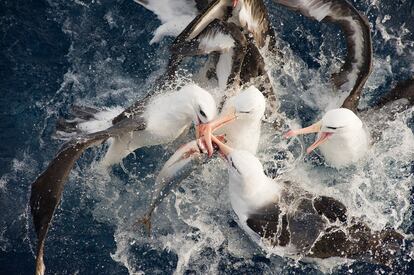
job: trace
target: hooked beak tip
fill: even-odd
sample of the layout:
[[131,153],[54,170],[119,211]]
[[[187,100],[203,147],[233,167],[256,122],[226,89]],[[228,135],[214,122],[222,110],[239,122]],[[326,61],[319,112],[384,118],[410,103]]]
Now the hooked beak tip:
[[233,0],[233,6],[232,4],[233,8],[233,9],[237,6],[238,2],[238,0]]
[[293,130],[290,130],[282,136],[286,139],[287,139],[292,137],[296,135],[295,134]]

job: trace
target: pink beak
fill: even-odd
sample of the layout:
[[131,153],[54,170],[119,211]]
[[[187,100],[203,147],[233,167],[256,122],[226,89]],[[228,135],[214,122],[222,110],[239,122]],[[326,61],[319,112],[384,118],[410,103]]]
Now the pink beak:
[[333,133],[327,132],[322,132],[321,131],[320,136],[311,146],[309,146],[306,151],[308,155],[309,154],[319,146],[327,141],[328,139],[332,134]]
[[239,0],[233,0],[233,10],[237,5]]
[[205,144],[207,148],[208,154],[210,156],[212,156],[213,152],[212,137],[212,133],[216,130],[233,121],[237,118],[234,111],[233,111],[229,113],[220,117],[213,121],[209,123],[203,124],[198,125],[196,131],[196,136],[201,138]]
[[[291,130],[284,135],[285,138],[288,138],[304,134],[315,133],[320,132],[320,131],[322,124],[320,121],[310,126],[300,129],[295,130]],[[308,154],[312,152],[314,150],[319,146],[327,141],[332,134],[333,133],[327,132],[321,132],[319,138],[310,146],[306,150]]]
[[212,137],[212,141],[218,146],[220,154],[221,154],[223,158],[227,159],[227,156],[234,150],[222,142],[219,138],[213,135]]

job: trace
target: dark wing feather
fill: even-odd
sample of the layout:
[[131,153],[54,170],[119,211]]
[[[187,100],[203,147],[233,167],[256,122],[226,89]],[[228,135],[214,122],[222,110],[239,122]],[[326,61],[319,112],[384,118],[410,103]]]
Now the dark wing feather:
[[276,44],[275,35],[273,28],[271,25],[267,10],[265,5],[262,0],[245,0],[244,3],[245,7],[250,10],[249,11],[253,18],[256,23],[254,28],[250,27],[249,29],[253,34],[255,40],[259,48],[262,48],[265,44],[267,36],[270,38],[269,45],[269,50],[279,50],[275,48]]
[[308,256],[318,258],[343,257],[371,262],[384,265],[392,266],[397,260],[399,255],[403,249],[404,237],[396,230],[386,228],[380,231],[373,231],[366,225],[360,222],[357,222],[346,228],[338,228],[334,227],[326,229],[324,233],[314,244]]
[[396,100],[404,98],[408,100],[410,106],[414,105],[414,78],[399,82],[391,91],[382,97],[380,99],[374,107],[382,107],[388,103]]
[[346,37],[347,49],[348,53],[344,63],[339,72],[333,74],[333,81],[336,86],[344,90],[350,91],[350,94],[341,106],[355,111],[358,104],[362,89],[372,70],[372,45],[369,22],[366,17],[357,10],[346,0],[274,0],[275,2],[283,5],[293,10],[297,10],[306,16],[320,21],[324,20],[339,25]]
[[36,180],[32,185],[31,191],[30,204],[34,225],[38,240],[36,263],[36,274],[43,274],[44,270],[43,256],[44,244],[47,232],[49,227],[55,210],[61,199],[64,185],[75,162],[87,148],[103,142],[109,138],[117,136],[127,132],[141,130],[145,129],[145,120],[130,119],[121,121],[109,129],[77,138],[63,145],[59,152],[46,169]]
[[142,121],[142,116],[150,100],[155,93],[157,89],[152,89],[150,92],[145,95],[145,97],[135,102],[134,104],[127,108],[121,113],[112,120],[112,125],[116,125],[122,121],[125,120],[129,121],[130,120],[134,121],[132,120]]
[[215,19],[200,33],[194,39],[178,44],[171,48],[174,55],[182,56],[187,55],[201,55],[208,54],[212,52],[218,52],[222,53],[232,49],[232,58],[230,67],[231,69],[227,78],[227,85],[234,84],[239,84],[240,74],[244,58],[247,45],[247,41],[245,37],[238,26],[233,23],[230,23]]
[[338,220],[341,222],[346,222],[347,218],[347,210],[344,204],[330,197],[324,196],[317,196],[313,201],[313,205],[318,214],[325,216],[330,222],[335,222]]
[[215,19],[199,33],[197,37],[188,41],[185,41],[179,44],[176,44],[171,47],[172,54],[186,55],[187,56],[208,54],[212,52],[221,52],[235,46],[236,41],[244,41],[246,40],[240,30],[234,35],[229,26],[234,25],[222,21],[217,19]]
[[279,227],[278,228],[279,222],[279,217],[281,212],[278,205],[272,203],[261,208],[255,211],[254,213],[250,214],[246,222],[249,227],[261,237],[264,238],[275,240],[277,236]]
[[[229,7],[227,1],[219,0],[214,0],[197,16],[193,20],[176,38],[172,44],[171,49],[178,49],[185,42],[191,40],[201,33],[208,25],[216,19],[224,19],[230,15],[228,9]],[[162,82],[168,81],[172,81],[175,77],[176,72],[183,59],[183,56],[178,54],[172,54],[168,62],[167,68],[167,72],[163,78]]]

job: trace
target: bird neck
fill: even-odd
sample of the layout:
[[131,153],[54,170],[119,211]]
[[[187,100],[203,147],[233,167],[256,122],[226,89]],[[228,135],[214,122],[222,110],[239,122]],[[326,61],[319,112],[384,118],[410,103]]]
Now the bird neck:
[[368,148],[369,144],[369,137],[364,127],[360,127],[346,132],[332,135],[329,141],[325,143],[320,146],[320,150],[324,156],[326,161],[331,165],[338,168],[346,166],[360,159],[364,155]]
[[230,173],[229,179],[229,183],[230,197],[233,209],[239,215],[246,215],[253,212],[258,209],[272,202],[277,203],[279,200],[281,191],[281,187],[275,182],[267,177],[262,173],[256,177],[249,180],[241,180]]
[[167,95],[162,95],[154,99],[149,106],[145,115],[147,122],[147,130],[157,135],[172,139],[180,135],[185,128],[189,126],[195,117],[195,113],[193,105],[193,99],[185,95],[187,93],[181,93],[178,91]]
[[235,149],[244,150],[248,151],[253,154],[256,154],[257,148],[259,143],[261,130],[261,124],[260,120],[254,120],[246,119],[248,120],[240,119],[236,119],[235,121],[227,125],[220,129],[219,133],[227,135],[225,136],[229,146]]

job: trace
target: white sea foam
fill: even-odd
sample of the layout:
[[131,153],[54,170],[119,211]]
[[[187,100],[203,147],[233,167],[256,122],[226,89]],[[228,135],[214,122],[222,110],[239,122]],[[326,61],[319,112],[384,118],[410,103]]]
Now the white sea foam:
[[[80,161],[71,175],[71,183],[77,182],[82,188],[82,195],[92,199],[92,209],[82,209],[91,211],[95,220],[108,225],[114,229],[115,247],[111,256],[113,260],[124,266],[130,274],[165,272],[163,267],[152,267],[145,263],[145,253],[168,251],[177,256],[177,262],[171,263],[178,275],[192,269],[197,273],[219,273],[224,266],[230,270],[236,270],[256,265],[252,259],[255,254],[265,255],[270,261],[262,266],[264,273],[290,273],[290,267],[299,268],[304,267],[302,263],[261,251],[233,221],[235,217],[229,202],[227,175],[224,163],[216,159],[203,167],[182,183],[182,187],[163,202],[155,213],[153,219],[153,234],[151,238],[132,225],[144,213],[151,198],[156,162],[160,166],[169,157],[160,153],[165,149],[174,150],[175,144],[161,148],[143,149],[146,155],[158,156],[155,162],[141,156],[127,158],[122,178],[105,171],[100,171],[98,163],[88,158]],[[339,199],[347,205],[350,215],[359,217],[377,230],[387,225],[404,229],[411,225],[410,189],[413,185],[413,176],[410,171],[414,149],[412,129],[407,126],[407,120],[413,116],[413,109],[402,112],[394,121],[389,121],[384,117],[366,118],[367,127],[375,128],[378,120],[384,121],[381,139],[372,146],[368,155],[355,166],[339,171],[317,163],[312,156],[303,158],[304,150],[311,140],[302,139],[284,140],[281,134],[289,127],[304,126],[298,118],[305,106],[315,119],[327,110],[338,106],[346,94],[334,92],[326,76],[330,68],[310,69],[286,44],[282,43],[284,65],[281,69],[276,57],[265,53],[266,67],[269,71],[277,95],[284,100],[280,102],[282,110],[290,110],[294,115],[282,115],[286,125],[276,131],[269,125],[264,126],[259,155],[266,168],[276,168],[277,176],[289,176],[301,183],[303,188]],[[38,108],[47,108],[45,122],[38,126],[39,130],[50,134],[50,120],[56,117],[57,109],[65,104],[70,96],[75,96],[77,105],[106,106],[107,101],[116,100],[126,106],[141,96],[160,73],[166,58],[166,49],[159,49],[151,61],[159,65],[159,71],[153,73],[147,80],[137,79],[121,71],[123,60],[107,59],[106,54],[98,49],[93,50],[95,57],[88,65],[83,58],[87,48],[97,45],[77,45],[74,40],[67,57],[72,66],[65,76],[61,86],[55,97],[38,103]],[[195,7],[179,6],[187,1],[154,1],[150,4],[165,8],[160,29],[152,41],[159,41],[165,33],[176,35],[195,14]],[[384,79],[393,77],[390,58],[375,57],[373,74],[367,82],[363,104],[372,97],[372,92],[385,83]],[[29,152],[27,158],[15,162],[13,174],[3,175],[0,180],[0,192],[9,192],[11,179],[34,179],[33,162],[36,157]],[[72,40],[79,39],[75,22],[67,20],[63,29]],[[337,263],[316,261],[322,271],[331,270]],[[0,250],[9,249],[9,240],[4,240],[5,234],[0,230]],[[93,159],[98,159],[106,151],[105,146],[93,151]],[[389,21],[382,23],[388,34],[396,34],[385,25]],[[112,24],[110,13],[105,13],[108,24]],[[333,56],[323,56],[329,65]],[[47,144],[41,145],[53,156]],[[144,253],[134,251],[136,247],[144,249]],[[402,46],[412,43],[401,39]],[[16,203],[9,198],[11,207],[15,207]],[[49,239],[48,246],[57,244]],[[49,159],[43,158],[43,168]],[[5,222],[14,221],[10,218],[5,218]],[[234,261],[228,260],[229,256],[235,257]],[[395,40],[391,36],[387,43]],[[66,93],[71,86],[71,94]],[[175,10],[172,14],[167,8]],[[278,255],[284,251],[275,251]],[[174,25],[174,20],[181,24]],[[212,92],[219,94],[219,89]],[[87,86],[94,81],[95,85]]]

